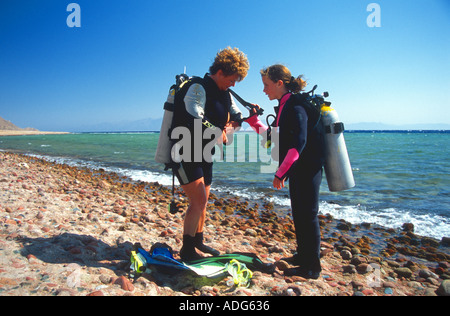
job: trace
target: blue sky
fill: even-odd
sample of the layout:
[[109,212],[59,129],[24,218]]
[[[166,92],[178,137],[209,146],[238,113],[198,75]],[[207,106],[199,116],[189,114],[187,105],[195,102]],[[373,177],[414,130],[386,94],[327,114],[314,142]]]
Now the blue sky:
[[[295,75],[304,74],[310,85],[319,84],[319,91],[330,91],[330,100],[345,123],[376,122],[388,124],[450,124],[450,43],[448,39],[450,27],[450,2],[446,0],[382,1],[348,0],[344,1],[326,0],[309,1],[297,0],[263,1],[247,0],[193,0],[189,1],[117,0],[0,0],[0,116],[23,128],[29,126],[44,130],[80,130],[98,123],[130,121],[163,117],[162,107],[175,75],[183,72],[186,65],[188,74],[204,76],[218,50],[228,46],[237,47],[247,54],[251,66],[248,77],[236,86],[235,91],[249,101],[260,104],[269,114],[275,104],[264,96],[259,70],[274,63],[284,63]],[[66,9],[71,1],[79,4],[81,11],[81,28],[69,28],[65,22],[70,13]],[[380,5],[381,27],[369,28],[366,21],[370,13],[366,8],[372,1]]]

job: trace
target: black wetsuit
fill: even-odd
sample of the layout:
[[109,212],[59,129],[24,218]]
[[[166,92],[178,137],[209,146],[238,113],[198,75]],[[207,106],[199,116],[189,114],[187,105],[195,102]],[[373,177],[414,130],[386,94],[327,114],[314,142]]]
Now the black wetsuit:
[[298,246],[298,254],[296,260],[302,270],[317,272],[321,272],[320,257],[320,248],[321,236],[318,218],[319,204],[319,192],[322,179],[322,173],[324,162],[323,135],[320,129],[322,125],[308,118],[308,114],[302,103],[301,95],[291,95],[284,105],[281,112],[277,114],[277,118],[279,130],[279,139],[280,167],[291,149],[296,149],[299,155],[298,159],[290,165],[283,174],[277,173],[277,177],[282,179],[289,178],[289,187],[292,211]]
[[[242,114],[233,102],[229,91],[220,90],[214,80],[207,73],[204,78],[194,77],[186,84],[182,88],[175,96],[175,109],[172,127],[172,131],[177,127],[186,127],[185,131],[189,131],[190,148],[183,148],[181,162],[174,169],[175,174],[182,185],[190,183],[203,177],[207,186],[212,184],[212,157],[214,154],[214,146],[217,142],[217,138],[222,136],[222,131],[229,120],[234,121],[238,121],[242,118]],[[182,138],[171,139],[176,143]],[[190,153],[185,152],[190,149]]]

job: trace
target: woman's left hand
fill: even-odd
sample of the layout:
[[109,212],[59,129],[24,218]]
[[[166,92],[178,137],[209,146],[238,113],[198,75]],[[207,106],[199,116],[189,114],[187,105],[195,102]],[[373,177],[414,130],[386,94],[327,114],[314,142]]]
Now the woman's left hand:
[[284,185],[285,180],[281,180],[276,177],[274,177],[273,183],[273,187],[278,190],[279,190],[285,187],[285,183]]
[[234,121],[229,121],[225,126],[226,129],[229,134],[239,130],[241,126],[240,125],[239,123]]
[[234,132],[238,131],[240,128],[240,127],[239,123],[232,121],[233,122],[228,122],[223,129],[221,138],[218,139],[217,142],[220,145],[224,144],[227,145],[228,143],[228,136],[233,136]]

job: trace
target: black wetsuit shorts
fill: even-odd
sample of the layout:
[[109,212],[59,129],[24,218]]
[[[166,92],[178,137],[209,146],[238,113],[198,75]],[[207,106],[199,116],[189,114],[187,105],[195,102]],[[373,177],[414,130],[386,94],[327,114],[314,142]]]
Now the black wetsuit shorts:
[[212,182],[212,177],[213,163],[201,162],[181,162],[177,167],[173,168],[174,173],[178,180],[181,185],[186,185],[195,181],[201,178],[205,178],[204,179],[205,186],[210,186]]

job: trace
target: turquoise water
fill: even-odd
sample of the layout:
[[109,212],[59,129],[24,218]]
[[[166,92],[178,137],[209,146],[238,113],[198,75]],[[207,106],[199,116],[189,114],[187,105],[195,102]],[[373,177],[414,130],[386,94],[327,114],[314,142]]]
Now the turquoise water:
[[[354,223],[369,222],[387,227],[398,228],[405,222],[415,223],[417,234],[439,238],[450,236],[450,142],[450,132],[347,132],[345,136],[357,187],[349,191],[334,193],[328,191],[325,176],[321,190],[321,211]],[[135,180],[158,182],[165,185],[171,185],[171,174],[163,171],[163,166],[153,161],[159,133],[89,133],[83,134],[0,137],[0,150],[12,150],[33,155],[42,156],[52,161],[97,169],[102,168],[123,174]],[[214,175],[213,190],[257,200],[260,204],[264,201],[272,201],[281,212],[288,211],[289,205],[288,190],[276,191],[271,188],[273,173],[263,173],[261,167],[269,167],[268,163],[257,162],[258,157],[266,161],[270,157],[259,151],[259,142],[254,134],[238,133],[232,146],[224,151],[227,156],[226,162],[216,161],[214,165]]]

